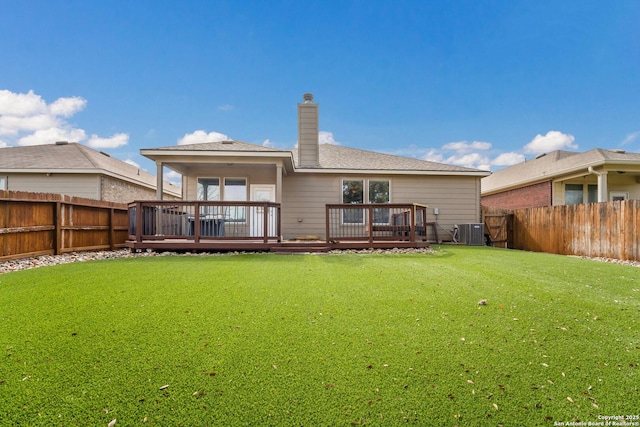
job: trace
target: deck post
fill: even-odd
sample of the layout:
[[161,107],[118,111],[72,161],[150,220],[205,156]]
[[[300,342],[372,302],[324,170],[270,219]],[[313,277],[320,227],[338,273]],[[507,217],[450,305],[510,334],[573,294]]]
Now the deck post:
[[196,201],[194,209],[194,225],[193,229],[194,235],[194,243],[199,243],[201,230],[200,229],[200,203]]
[[269,213],[270,215],[269,209],[270,209],[267,202],[263,203],[263,213],[264,211],[263,218],[263,241],[264,243],[268,243],[269,228]]
[[366,220],[365,220],[368,225],[367,230],[368,228],[368,241],[371,245],[373,242],[373,209],[370,205],[367,209],[367,216]]
[[330,209],[328,204],[325,204],[325,240],[328,245],[330,241],[330,219],[329,217],[330,213]]
[[142,242],[143,228],[143,215],[144,217],[142,203],[143,202],[140,201],[136,202],[136,214],[135,218],[136,230],[136,240],[138,243]]
[[416,228],[416,206],[414,203],[410,208],[410,242],[413,243],[415,242]]
[[277,223],[276,223],[278,242],[282,242],[283,239],[281,229],[281,207],[279,203],[278,204],[276,208],[276,219]]

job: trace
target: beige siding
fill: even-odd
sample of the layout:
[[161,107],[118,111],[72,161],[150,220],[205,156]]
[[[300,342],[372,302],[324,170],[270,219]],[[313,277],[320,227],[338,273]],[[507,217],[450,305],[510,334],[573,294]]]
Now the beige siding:
[[301,236],[316,236],[325,238],[325,204],[342,202],[341,182],[343,178],[352,179],[390,179],[391,203],[417,203],[429,205],[428,221],[434,221],[433,208],[439,208],[438,227],[442,239],[449,239],[448,231],[456,224],[480,222],[480,177],[446,177],[430,176],[424,177],[402,176],[364,176],[317,174],[299,174],[285,178],[284,183],[282,212],[283,218],[283,238],[289,239]]
[[8,182],[8,190],[13,191],[22,191],[44,193],[61,194],[100,200],[100,176],[96,174],[64,174],[52,173],[48,176],[44,173],[36,174],[7,174]]
[[341,203],[341,185],[340,176],[324,174],[298,174],[284,178],[283,186],[282,215],[282,230],[284,239],[290,239],[302,236],[316,236],[324,238],[325,234],[325,205],[331,203]]
[[298,119],[298,140],[299,160],[300,166],[317,166],[319,161],[319,156],[318,135],[319,129],[318,108],[318,104],[299,104]]

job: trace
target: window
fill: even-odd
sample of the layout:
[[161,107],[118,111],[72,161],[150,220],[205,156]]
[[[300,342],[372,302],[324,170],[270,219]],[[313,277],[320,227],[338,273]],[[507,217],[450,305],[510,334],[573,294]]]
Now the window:
[[575,204],[579,204],[583,203],[583,184],[565,184],[565,204],[568,205]]
[[[366,202],[372,204],[385,203],[389,203],[390,199],[390,184],[389,180],[362,180],[344,179],[342,182],[342,204],[364,204]],[[343,209],[342,219],[344,224],[364,224],[364,209]],[[375,208],[373,212],[372,223],[383,224],[389,224],[389,209],[383,208]]]
[[621,201],[628,200],[629,196],[629,192],[611,191],[609,197],[610,197],[610,201]]
[[7,190],[7,177],[1,176],[0,177],[0,190]]
[[[224,183],[223,196],[225,201],[247,201],[247,184],[245,178],[225,178]],[[233,222],[246,222],[246,208],[243,206],[231,206],[228,211],[229,215],[225,220]]]
[[220,200],[220,193],[219,178],[198,178],[197,187],[197,200],[210,200],[215,201]]
[[[390,199],[389,188],[389,180],[369,180],[369,203],[389,203]],[[389,219],[390,213],[388,208],[375,208],[373,211],[373,216],[372,223],[377,224],[389,224]]]
[[[364,204],[364,180],[343,180],[342,187],[342,204]],[[343,223],[348,224],[364,224],[364,214],[362,209],[343,209]]]
[[598,202],[598,189],[597,185],[589,184],[588,187],[588,203],[593,203]]
[[[220,193],[219,178],[198,178],[197,187],[197,200],[212,201],[216,201],[220,200]],[[204,206],[200,208],[200,215],[208,216],[213,215],[219,215],[218,207],[212,206]]]

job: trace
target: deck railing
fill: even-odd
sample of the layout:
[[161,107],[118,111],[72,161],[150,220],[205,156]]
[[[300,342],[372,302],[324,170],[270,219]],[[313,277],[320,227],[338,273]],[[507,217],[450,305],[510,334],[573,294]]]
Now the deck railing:
[[434,223],[427,222],[427,206],[419,204],[327,204],[326,209],[326,231],[327,241],[360,241],[365,240],[371,243],[375,241],[404,241],[415,242],[419,240],[427,240],[427,228]]
[[281,209],[280,204],[269,202],[232,202],[210,201],[137,201],[129,204],[129,239],[138,242],[150,240],[187,239],[197,243],[202,240],[253,240],[267,242],[281,239]]

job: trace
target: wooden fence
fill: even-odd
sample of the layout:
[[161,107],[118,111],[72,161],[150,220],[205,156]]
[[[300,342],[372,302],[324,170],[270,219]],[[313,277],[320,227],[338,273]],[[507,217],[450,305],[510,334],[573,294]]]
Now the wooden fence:
[[627,200],[622,201],[522,209],[510,211],[483,208],[483,214],[497,215],[501,212],[506,215],[513,214],[513,221],[509,246],[515,249],[569,255],[609,258],[627,260],[640,260],[639,234],[640,230],[640,200]]
[[123,247],[128,235],[128,216],[127,205],[52,194],[0,191],[0,260],[20,258],[32,256],[58,254],[69,252],[91,250],[111,250]]

